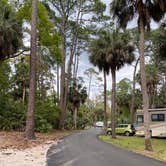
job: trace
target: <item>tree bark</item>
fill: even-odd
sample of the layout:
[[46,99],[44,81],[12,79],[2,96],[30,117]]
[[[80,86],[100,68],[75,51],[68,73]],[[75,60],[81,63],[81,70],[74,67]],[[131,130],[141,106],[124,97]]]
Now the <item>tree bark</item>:
[[74,111],[74,115],[73,113],[74,117],[73,116],[74,119],[74,129],[77,129],[77,107],[75,107]]
[[35,103],[36,85],[36,61],[37,43],[37,0],[32,0],[32,13],[31,30],[31,46],[30,63],[30,83],[29,94],[28,107],[27,118],[26,123],[25,136],[27,139],[35,139],[35,124],[34,115]]
[[152,151],[152,147],[150,138],[151,138],[150,128],[149,121],[149,116],[148,112],[149,106],[149,100],[147,90],[146,78],[145,67],[144,49],[144,32],[145,28],[144,27],[143,18],[140,18],[140,22],[139,26],[140,30],[140,41],[139,45],[140,57],[140,63],[141,79],[141,87],[143,98],[143,105],[144,117],[144,121],[145,137],[145,150]]
[[40,95],[41,101],[44,101],[45,99],[44,86],[44,70],[43,72],[44,68],[44,65],[41,59],[40,62],[41,63],[40,66],[41,67],[40,72]]
[[59,106],[59,64],[57,64],[57,102]]
[[104,77],[104,133],[102,134],[106,135],[107,127],[107,111],[106,108],[107,110],[106,104],[107,106],[107,96],[106,92],[107,86],[106,77],[106,73],[107,72],[103,71]]
[[115,109],[116,95],[116,74],[115,70],[111,70],[112,78],[112,89],[111,104],[111,120],[112,134],[112,138],[116,138],[115,125],[116,124],[115,121]]
[[25,81],[23,81],[23,92],[22,99],[23,105],[25,103],[25,99],[26,93]]
[[66,91],[65,86],[66,82],[65,75],[65,66],[66,58],[66,54],[65,39],[66,41],[64,34],[65,36],[64,32],[65,34],[65,30],[63,30],[62,35],[63,36],[62,39],[62,59],[61,70],[61,74],[60,89],[60,105],[61,111],[60,118],[59,127],[60,129],[64,129],[65,117],[66,112],[65,111],[64,98],[65,100],[65,89]]
[[90,93],[91,87],[92,75],[90,75],[90,77],[88,89],[88,99],[90,99]]
[[135,87],[136,81],[135,76],[136,78],[136,72],[139,60],[139,58],[138,58],[135,65],[133,76],[133,85],[131,97],[131,101],[130,116],[130,122],[132,126],[135,120],[135,112],[136,112],[134,108],[135,108]]

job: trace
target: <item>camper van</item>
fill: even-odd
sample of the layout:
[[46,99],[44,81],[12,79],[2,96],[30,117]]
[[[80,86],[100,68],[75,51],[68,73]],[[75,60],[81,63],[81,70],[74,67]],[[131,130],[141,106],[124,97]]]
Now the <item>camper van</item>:
[[[149,109],[148,112],[149,116],[149,120],[151,136],[154,137],[166,137],[166,108],[156,108],[154,109]],[[137,110],[136,119],[137,124],[136,127],[136,135],[143,136],[144,134],[144,114],[143,110]]]

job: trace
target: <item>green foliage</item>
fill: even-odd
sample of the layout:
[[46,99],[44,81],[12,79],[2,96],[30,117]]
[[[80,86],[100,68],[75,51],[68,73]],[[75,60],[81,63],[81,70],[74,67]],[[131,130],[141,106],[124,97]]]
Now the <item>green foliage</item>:
[[81,104],[85,103],[87,96],[87,92],[86,87],[83,87],[82,83],[79,83],[78,80],[73,80],[71,83],[70,87],[69,88],[68,99],[70,103],[71,103],[74,108],[77,107],[75,108],[79,108]]
[[[16,130],[23,131],[25,127],[26,118],[26,114],[27,106],[20,101],[19,100],[15,101],[8,99],[10,98],[1,97],[0,95],[0,129],[3,130]],[[60,110],[55,104],[48,100],[49,101],[43,102],[37,102],[36,111],[35,109],[36,127],[36,131],[41,132],[48,132],[54,129],[58,128],[59,118]]]
[[[61,52],[59,47],[61,42],[61,40],[55,28],[56,25],[50,20],[48,12],[45,6],[42,2],[38,2],[38,25],[37,30],[38,28],[39,43],[38,41],[39,46],[43,46],[45,52],[47,52],[47,58],[48,58],[50,63],[54,63],[57,61],[61,61]],[[30,0],[29,0],[27,1],[26,1],[20,9],[19,8],[18,15],[20,20],[30,23],[31,17],[31,15],[32,5]]]
[[19,49],[22,44],[22,24],[18,19],[16,12],[8,2],[8,0],[1,0],[0,3],[0,10],[1,8],[0,17],[0,54],[0,61],[6,59],[13,56]]
[[18,102],[4,100],[4,98],[0,98],[0,129],[5,130],[24,130],[26,114],[26,108],[21,102],[17,101]]
[[36,118],[36,130],[40,132],[48,132],[52,130],[53,129],[58,128],[59,118],[60,114],[60,110],[55,104],[48,100],[44,102],[38,101],[40,102],[37,102],[36,106],[36,110],[35,114]]
[[[77,118],[77,129],[83,129],[87,126],[91,124],[90,121],[90,117],[88,117],[86,113],[82,113],[79,109],[79,112]],[[74,128],[74,124],[72,112],[68,112],[65,120],[65,129],[72,129]]]
[[8,62],[0,62],[0,96],[7,94],[8,90],[9,90],[10,82],[9,75],[11,71],[11,68]]

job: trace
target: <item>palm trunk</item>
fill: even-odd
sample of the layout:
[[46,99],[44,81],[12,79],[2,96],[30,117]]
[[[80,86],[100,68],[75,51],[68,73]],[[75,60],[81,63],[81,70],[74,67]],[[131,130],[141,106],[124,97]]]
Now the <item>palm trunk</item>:
[[140,26],[139,24],[140,32],[140,43],[139,47],[141,48],[139,48],[140,54],[140,62],[141,78],[141,87],[143,98],[143,103],[144,119],[145,136],[145,150],[147,150],[152,151],[152,147],[150,138],[151,138],[150,130],[149,119],[148,111],[149,107],[149,100],[147,91],[146,80],[145,66],[144,53],[144,25],[143,20],[144,19],[140,18]]
[[27,139],[35,139],[35,125],[34,114],[35,102],[36,84],[36,61],[37,43],[37,8],[37,0],[32,0],[32,14],[31,31],[31,47],[30,64],[30,83],[29,94],[28,107],[27,118],[26,123],[25,136]]
[[103,74],[104,72],[104,133],[102,134],[106,135],[107,125],[107,110],[106,112],[107,99],[106,94],[107,96],[106,91],[107,86],[106,77],[106,73],[104,70]]
[[133,76],[133,84],[132,93],[131,98],[132,96],[131,100],[131,104],[130,115],[130,122],[132,126],[135,120],[135,108],[134,110],[135,104],[135,91],[136,77],[135,79],[136,75],[136,71],[139,60],[139,58],[138,58],[135,65]]
[[115,109],[116,95],[116,75],[115,70],[111,70],[112,78],[112,89],[111,104],[111,120],[112,134],[112,138],[116,138],[115,125]]

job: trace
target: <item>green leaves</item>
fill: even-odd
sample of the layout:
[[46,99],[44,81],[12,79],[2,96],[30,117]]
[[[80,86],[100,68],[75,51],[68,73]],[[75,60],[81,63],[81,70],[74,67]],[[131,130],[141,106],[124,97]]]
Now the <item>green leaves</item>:
[[19,49],[22,44],[22,27],[21,23],[18,19],[17,15],[13,8],[10,5],[7,0],[1,0],[0,3],[0,10],[1,8],[0,17],[0,61],[7,59],[13,56]]

